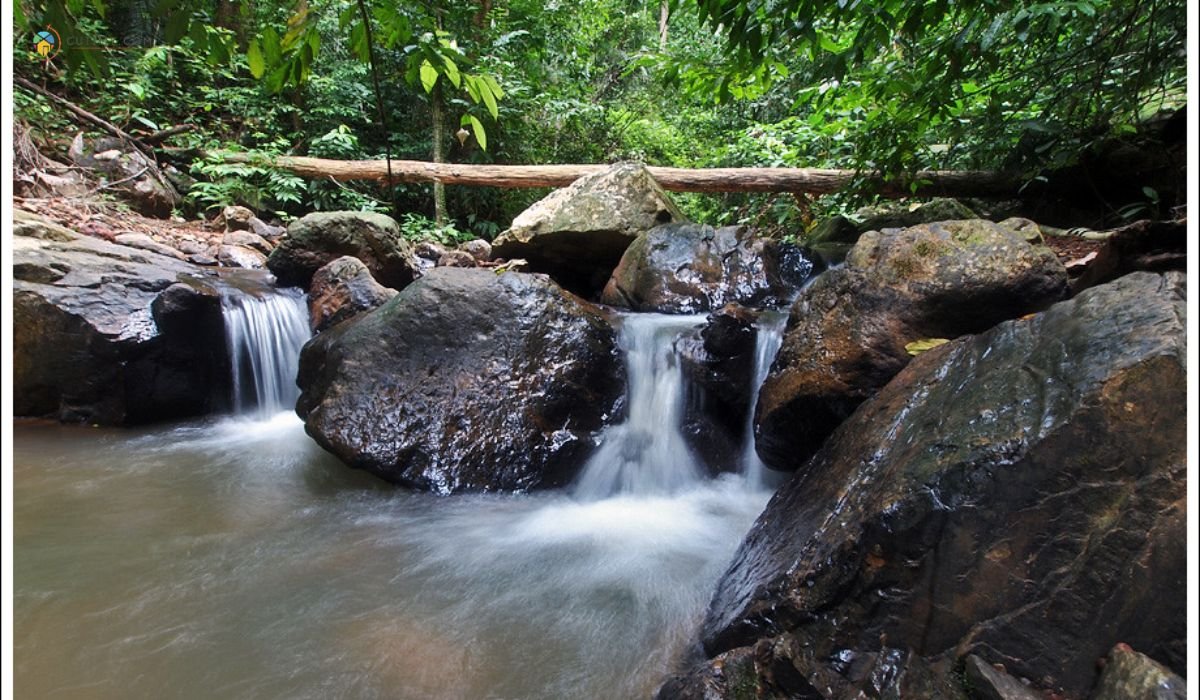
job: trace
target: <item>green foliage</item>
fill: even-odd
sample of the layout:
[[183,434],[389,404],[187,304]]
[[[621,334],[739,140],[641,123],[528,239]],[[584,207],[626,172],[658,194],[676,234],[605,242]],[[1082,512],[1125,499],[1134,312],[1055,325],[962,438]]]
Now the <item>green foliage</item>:
[[[288,209],[298,210],[303,202],[307,183],[303,178],[262,165],[251,163],[225,163],[216,158],[196,162],[191,172],[200,178],[186,194],[187,202],[207,211],[235,204],[244,205],[256,210],[272,210],[285,217]],[[268,154],[262,154],[265,162]]]
[[[744,0],[698,0],[700,17],[723,36],[724,44],[721,67],[668,64],[665,73],[690,89],[707,89],[725,99],[738,97],[731,85],[740,82],[785,84],[800,117],[832,112],[860,151],[855,163],[896,173],[928,166],[1009,165],[1036,167],[1062,160],[1092,138],[1133,121],[1148,108],[1176,98],[1185,81],[1183,49],[1186,3],[1182,0],[1067,0],[1036,2],[1014,0],[829,2],[814,0],[784,0],[766,4]],[[1037,150],[1027,162],[1005,162],[1022,139],[1039,140]],[[792,70],[777,75],[770,69],[786,62]]]
[[459,230],[452,224],[440,225],[436,222],[419,214],[411,213],[405,213],[399,221],[402,235],[407,239],[415,242],[428,240],[452,247],[475,237],[471,234]]

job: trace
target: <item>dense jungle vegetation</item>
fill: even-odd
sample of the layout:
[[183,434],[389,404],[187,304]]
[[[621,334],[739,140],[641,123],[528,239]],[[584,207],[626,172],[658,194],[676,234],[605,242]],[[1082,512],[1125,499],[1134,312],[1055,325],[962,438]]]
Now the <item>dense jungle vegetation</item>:
[[[199,127],[170,140],[183,153],[236,150],[345,159],[396,158],[471,163],[599,163],[627,159],[684,167],[741,166],[837,167],[900,173],[927,168],[1014,169],[1033,181],[1043,169],[1070,162],[1089,143],[1135,132],[1138,122],[1184,104],[1186,9],[1185,0],[837,0],[550,0],[463,0],[388,2],[377,0],[32,0],[15,3],[16,37],[50,26],[62,36],[62,52],[45,62],[30,49],[16,60],[17,74],[128,130],[150,132],[189,122]],[[286,217],[314,209],[387,209],[394,204],[410,231],[447,239],[493,236],[542,191],[452,187],[443,196],[425,185],[378,186],[306,180],[253,164],[224,164],[212,159],[194,161],[186,215],[237,202]],[[682,195],[679,202],[696,218],[714,223],[751,222],[769,229],[795,231],[812,225],[815,213],[864,201],[860,192],[811,201],[789,195]],[[30,90],[15,90],[17,112],[45,148],[63,148],[79,125]]]

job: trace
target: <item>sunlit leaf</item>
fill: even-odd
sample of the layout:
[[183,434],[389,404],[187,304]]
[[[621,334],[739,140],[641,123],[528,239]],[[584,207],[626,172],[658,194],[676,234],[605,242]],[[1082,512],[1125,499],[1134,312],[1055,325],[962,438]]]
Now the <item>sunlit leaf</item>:
[[469,121],[475,136],[482,150],[487,151],[487,138],[484,126],[480,120],[473,116],[469,116]]
[[910,342],[905,345],[905,349],[908,354],[915,356],[938,346],[948,343],[950,340],[943,338],[929,338],[927,339],[922,339]]
[[428,93],[432,91],[438,79],[438,72],[427,59],[421,63],[419,71],[420,80],[424,90]]

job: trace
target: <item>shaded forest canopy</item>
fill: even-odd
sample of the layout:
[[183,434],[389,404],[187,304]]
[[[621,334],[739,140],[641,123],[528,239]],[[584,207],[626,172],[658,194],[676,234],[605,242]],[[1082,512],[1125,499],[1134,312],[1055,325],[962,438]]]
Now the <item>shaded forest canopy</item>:
[[[789,0],[767,5],[749,0],[527,2],[523,0],[394,3],[336,0],[265,3],[246,0],[18,0],[13,14],[18,38],[50,25],[61,37],[61,50],[45,61],[30,48],[15,61],[17,74],[129,131],[143,136],[188,123],[196,127],[165,139],[191,177],[183,206],[190,215],[237,202],[285,217],[316,209],[386,209],[394,204],[413,226],[432,226],[435,215],[466,235],[491,238],[541,192],[528,191],[404,184],[389,190],[374,183],[308,179],[261,164],[277,155],[346,160],[399,159],[471,164],[594,164],[634,158],[661,167],[797,167],[879,171],[900,181],[920,170],[987,170],[1008,172],[1035,186],[1049,169],[1074,167],[1082,154],[1136,138],[1145,121],[1184,105],[1186,9],[1185,0],[926,1],[883,0],[841,3]],[[783,232],[804,231],[821,214],[864,202],[872,195],[852,182],[844,192],[809,203],[786,194],[683,195],[679,202],[693,218],[714,223],[744,222]],[[62,150],[79,125],[30,90],[16,89],[16,108],[44,149]],[[1104,205],[1113,212],[1160,210],[1165,200],[1154,187],[1139,186]],[[246,151],[244,162],[187,159],[188,153]]]

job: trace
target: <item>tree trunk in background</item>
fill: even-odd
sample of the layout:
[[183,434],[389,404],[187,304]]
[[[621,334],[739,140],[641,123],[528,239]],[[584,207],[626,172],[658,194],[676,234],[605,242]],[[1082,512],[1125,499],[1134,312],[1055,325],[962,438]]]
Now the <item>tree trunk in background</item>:
[[[435,163],[441,164],[446,163],[445,150],[445,138],[444,109],[441,85],[440,82],[434,85],[431,95],[433,130],[432,128],[433,148],[433,159]],[[435,179],[434,183],[435,219],[439,225],[445,224],[448,220],[445,189],[443,182]]]
[[659,52],[665,51],[668,40],[669,12],[669,4],[668,0],[662,0],[660,8],[659,29]]
[[[664,189],[672,191],[707,192],[803,192],[813,194],[829,194],[857,184],[888,197],[939,196],[962,197],[1015,197],[1025,180],[1018,175],[994,171],[922,171],[913,175],[885,181],[877,174],[843,170],[800,168],[719,168],[697,169],[649,166],[647,170]],[[435,163],[406,160],[392,160],[394,182],[426,182],[503,188],[564,187],[580,177],[606,169],[610,165],[483,165]],[[281,156],[266,160],[238,153],[221,153],[226,163],[254,162],[282,169],[304,177],[331,178],[341,181],[364,180],[387,181],[387,163],[383,160],[351,161],[289,156]]]

